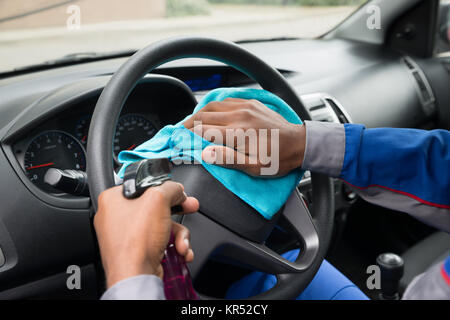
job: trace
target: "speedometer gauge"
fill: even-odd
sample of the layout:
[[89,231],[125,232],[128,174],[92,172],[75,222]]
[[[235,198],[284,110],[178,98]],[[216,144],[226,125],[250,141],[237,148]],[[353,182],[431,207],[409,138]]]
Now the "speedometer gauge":
[[86,158],[84,150],[80,143],[72,136],[64,132],[63,131],[46,131],[36,137],[29,143],[24,156],[24,166],[26,174],[33,183],[45,191],[52,193],[61,193],[44,182],[44,178],[45,174],[49,168],[68,169],[80,170],[84,171],[86,167]]
[[114,142],[114,154],[116,158],[120,151],[127,150],[131,150],[135,148],[135,147],[153,137],[157,131],[156,127],[151,121],[140,115],[136,114],[128,114],[121,117],[118,122],[116,129],[115,137]]

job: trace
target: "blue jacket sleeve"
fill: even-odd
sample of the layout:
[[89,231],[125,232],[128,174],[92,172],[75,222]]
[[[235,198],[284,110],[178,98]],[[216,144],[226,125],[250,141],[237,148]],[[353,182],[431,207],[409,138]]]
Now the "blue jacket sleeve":
[[[303,168],[307,167],[312,170],[318,169],[322,172],[329,173],[344,180],[366,200],[381,206],[408,213],[426,223],[450,233],[450,132],[445,130],[434,130],[430,131],[413,129],[400,129],[388,128],[366,129],[363,125],[351,124],[327,124],[326,129],[322,123],[306,122],[307,141]],[[324,154],[331,150],[335,154],[332,159]]]

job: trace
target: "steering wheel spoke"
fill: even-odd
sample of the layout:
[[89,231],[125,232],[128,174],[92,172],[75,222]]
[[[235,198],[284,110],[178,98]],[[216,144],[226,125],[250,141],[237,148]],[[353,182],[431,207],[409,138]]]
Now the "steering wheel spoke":
[[190,266],[191,272],[194,277],[196,276],[204,265],[208,258],[216,256],[229,261],[251,269],[273,274],[296,273],[302,272],[310,267],[318,252],[319,246],[319,238],[314,225],[310,214],[298,191],[294,191],[284,207],[283,214],[286,221],[294,231],[299,241],[303,244],[301,253],[295,262],[288,261],[280,255],[263,244],[256,243],[240,236],[220,225],[204,215],[200,214],[186,216],[183,220],[183,224],[191,230],[192,237],[191,242],[197,257]]

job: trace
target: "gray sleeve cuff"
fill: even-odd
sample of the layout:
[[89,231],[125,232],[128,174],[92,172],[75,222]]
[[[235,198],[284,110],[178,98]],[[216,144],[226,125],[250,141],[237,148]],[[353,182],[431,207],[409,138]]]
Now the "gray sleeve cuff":
[[343,166],[345,151],[345,130],[344,125],[335,123],[312,121],[305,121],[306,135],[306,143],[304,157],[302,165],[302,169],[325,174],[334,177],[339,177]]
[[139,275],[137,276],[131,277],[118,282],[107,290],[102,296],[100,300],[165,300],[163,284],[162,280],[158,277],[154,275]]
[[450,287],[442,276],[441,274],[441,270],[443,262],[431,266],[428,270],[421,274],[415,277],[412,281],[408,286],[402,298],[404,300],[450,300]]

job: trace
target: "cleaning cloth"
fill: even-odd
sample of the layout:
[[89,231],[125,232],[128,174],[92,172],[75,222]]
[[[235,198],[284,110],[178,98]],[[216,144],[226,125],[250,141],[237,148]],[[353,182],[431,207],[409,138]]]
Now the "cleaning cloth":
[[[303,174],[303,170],[297,169],[282,177],[254,177],[240,171],[204,162],[201,158],[201,151],[212,143],[195,134],[182,125],[191,115],[182,121],[174,125],[168,125],[164,127],[153,137],[131,151],[121,151],[118,157],[119,162],[123,164],[118,174],[122,179],[125,169],[130,163],[144,159],[159,158],[167,158],[176,164],[182,163],[191,163],[195,165],[202,165],[214,177],[233,193],[251,206],[265,218],[270,219],[279,211],[299,182]],[[302,122],[296,113],[279,97],[265,90],[244,88],[221,88],[210,91],[198,104],[193,111],[194,115],[211,101],[221,101],[227,98],[256,99],[285,118],[289,122],[300,125]]]

